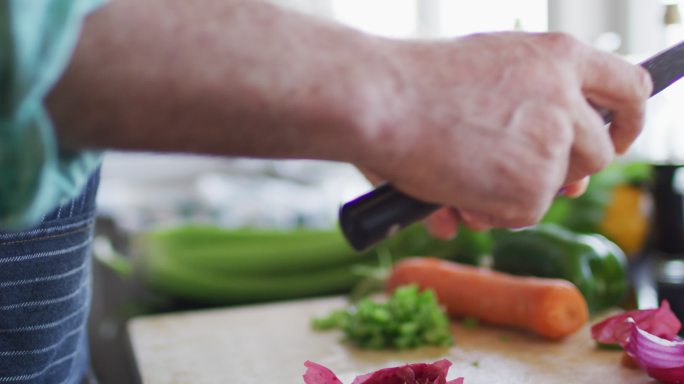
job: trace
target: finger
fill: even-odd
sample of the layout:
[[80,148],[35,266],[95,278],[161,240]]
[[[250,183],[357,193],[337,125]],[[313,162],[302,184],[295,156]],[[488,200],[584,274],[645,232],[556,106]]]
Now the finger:
[[483,231],[491,229],[493,226],[490,219],[484,215],[470,211],[466,210],[460,210],[460,215],[462,219],[464,224],[470,229],[477,231]]
[[443,240],[449,240],[455,237],[457,233],[459,218],[454,209],[446,207],[443,207],[428,217],[424,222],[428,231],[435,238]]
[[617,152],[624,153],[640,133],[643,125],[643,117],[645,109],[645,101],[652,92],[652,81],[647,71],[639,66],[630,64],[614,55],[604,52],[591,51],[582,70],[582,88],[585,95],[594,104],[613,112],[613,122],[610,129],[610,134]]
[[584,98],[581,94],[578,94],[573,106],[573,112],[574,122],[573,126],[575,134],[571,151],[569,166],[564,185],[572,184],[577,182],[588,176],[600,171],[612,161],[615,155],[615,149],[610,135],[606,129],[600,116],[596,111]]
[[587,190],[589,183],[589,177],[585,177],[579,181],[565,186],[563,189],[563,195],[570,198],[576,198],[582,195]]
[[624,154],[639,135],[643,129],[646,104],[642,103],[638,109],[634,109],[621,111],[617,110],[613,112],[613,119],[609,129],[609,132],[617,153],[620,154]]

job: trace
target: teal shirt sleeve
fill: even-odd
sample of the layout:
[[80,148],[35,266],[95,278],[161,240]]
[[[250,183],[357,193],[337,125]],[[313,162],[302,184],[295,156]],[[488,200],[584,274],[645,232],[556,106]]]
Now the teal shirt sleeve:
[[56,207],[77,195],[89,176],[100,164],[102,154],[93,152],[65,153],[59,150],[53,127],[44,104],[44,98],[66,68],[76,44],[85,16],[106,0],[1,0],[0,5],[0,229],[21,229],[38,223],[42,217]]

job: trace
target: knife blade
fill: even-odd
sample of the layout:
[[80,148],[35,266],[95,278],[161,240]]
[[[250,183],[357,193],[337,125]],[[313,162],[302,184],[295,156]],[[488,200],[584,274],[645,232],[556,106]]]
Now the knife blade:
[[[339,212],[339,221],[344,235],[353,248],[360,251],[366,249],[376,243],[396,233],[403,228],[428,216],[441,207],[440,205],[418,200],[398,190],[390,184],[382,184],[377,188],[343,205]],[[684,41],[677,44],[658,53],[639,64],[650,73],[653,83],[652,96],[657,94],[684,76]],[[612,122],[612,114],[608,110],[598,109],[606,124]]]

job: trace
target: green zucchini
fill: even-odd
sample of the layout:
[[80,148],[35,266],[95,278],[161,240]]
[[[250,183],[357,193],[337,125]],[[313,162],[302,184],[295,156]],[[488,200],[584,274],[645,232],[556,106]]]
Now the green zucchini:
[[228,274],[224,272],[195,269],[189,264],[168,258],[151,256],[145,259],[143,264],[139,266],[138,271],[148,287],[160,293],[176,298],[205,304],[224,305],[290,299],[331,294],[346,293],[360,280],[360,276],[354,273],[352,266],[347,265],[308,272],[286,273],[270,276],[247,276],[240,274]]
[[347,243],[339,230],[298,229],[282,231],[263,229],[231,229],[209,226],[183,226],[171,229],[155,230],[139,233],[132,238],[131,247],[133,270],[145,285],[169,296],[199,303],[230,304],[297,298],[349,292],[363,279],[361,268],[371,280],[377,280],[375,274],[368,272],[379,268],[379,251],[395,260],[408,256],[427,255],[448,258],[462,248],[458,239],[453,242],[441,242],[430,237],[421,225],[414,225],[363,254],[356,252]]
[[226,273],[233,275],[277,275],[288,273],[316,271],[337,266],[354,264],[367,259],[366,254],[359,254],[348,245],[340,232],[336,230],[306,230],[302,229],[287,231],[241,229],[237,230],[229,230],[213,227],[184,226],[172,229],[144,232],[133,239],[132,250],[134,258],[161,257],[187,265],[193,269]]

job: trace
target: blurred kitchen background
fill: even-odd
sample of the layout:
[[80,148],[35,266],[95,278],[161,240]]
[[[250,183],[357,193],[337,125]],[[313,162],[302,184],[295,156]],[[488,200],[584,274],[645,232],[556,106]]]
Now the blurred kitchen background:
[[[127,318],[144,313],[193,308],[194,304],[160,299],[136,281],[122,278],[116,272],[116,252],[109,248],[109,241],[125,258],[130,252],[129,237],[144,231],[200,223],[227,228],[266,228],[278,230],[297,228],[334,229],[337,224],[337,212],[341,204],[369,190],[370,185],[352,166],[322,161],[283,161],[168,155],[109,153],[104,162],[99,198],[98,235],[102,236],[96,248],[93,312],[91,319],[91,342],[93,349],[93,368],[101,383],[127,383],[135,380],[130,357],[126,349],[124,323]],[[451,38],[478,32],[509,30],[567,32],[600,49],[616,53],[635,63],[684,38],[681,13],[683,2],[655,0],[277,0],[279,4],[320,17],[335,20],[374,34],[399,38]],[[681,197],[684,186],[684,176],[679,167],[684,161],[684,83],[671,87],[649,101],[646,128],[630,152],[616,161],[617,165],[605,179],[611,193],[620,188],[620,204],[614,194],[602,195],[590,216],[602,225],[606,234],[621,245],[635,265],[641,260],[646,246],[653,260],[661,260],[633,273],[634,282],[643,282],[640,299],[652,306],[668,289],[676,294],[684,278],[684,263],[678,259],[684,254],[684,208]]]

